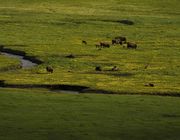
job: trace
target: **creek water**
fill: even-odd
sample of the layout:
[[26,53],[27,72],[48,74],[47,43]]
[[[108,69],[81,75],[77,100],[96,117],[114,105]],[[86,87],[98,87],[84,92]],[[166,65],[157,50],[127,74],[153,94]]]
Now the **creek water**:
[[[1,52],[1,55],[3,55],[13,59],[19,59],[19,60],[21,63],[22,68],[24,69],[28,69],[38,65],[37,63],[33,63],[33,62],[29,60],[24,58],[23,56],[19,55],[17,55],[5,52]],[[74,94],[79,94],[79,92],[77,91],[73,91],[72,89],[68,90],[64,90],[58,89],[60,90],[54,90],[54,91],[63,93]],[[9,86],[9,87],[13,88],[10,86]]]
[[21,63],[22,68],[29,69],[27,68],[31,68],[37,65],[39,65],[30,61],[31,60],[24,59],[24,57],[22,56],[9,53],[2,52],[1,54],[8,57],[14,59],[12,58],[18,59],[19,59],[19,60]]

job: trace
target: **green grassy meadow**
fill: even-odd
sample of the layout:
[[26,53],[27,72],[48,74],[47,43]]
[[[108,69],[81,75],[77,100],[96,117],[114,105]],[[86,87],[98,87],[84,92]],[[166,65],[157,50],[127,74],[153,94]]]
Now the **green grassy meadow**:
[[[179,98],[173,97],[150,96],[128,95],[108,95],[76,94],[68,94],[50,93],[45,90],[41,92],[32,90],[33,91],[20,90],[14,91],[10,89],[8,90],[3,90],[0,96],[0,140],[21,140],[25,139],[30,140],[77,140],[75,139],[84,140],[150,140],[179,140],[180,136],[179,132],[180,128],[180,111],[179,109],[180,105]],[[32,92],[36,92],[33,95]]]
[[[25,139],[34,140],[73,140],[77,139],[102,140],[108,140],[112,139],[123,140],[180,140],[180,106],[179,97],[175,97],[149,96],[159,94],[180,95],[180,4],[180,0],[68,0],[0,0],[0,46],[7,48],[26,52],[30,56],[34,56],[45,63],[29,69],[16,69],[21,64],[18,60],[10,58],[0,54],[0,80],[4,80],[8,84],[54,84],[86,86],[93,89],[116,92],[125,95],[81,94],[65,94],[61,92],[44,89],[22,89],[0,88],[0,140],[21,140]],[[119,45],[113,46],[99,50],[94,45],[101,41],[111,42],[112,38],[117,36],[126,36],[128,41],[137,43],[138,47],[136,50],[124,48]],[[134,22],[134,25],[126,25],[118,22],[126,19]],[[55,71],[51,74],[46,72],[46,66],[52,66]],[[95,66],[101,66],[103,71],[99,72],[95,71]],[[118,71],[109,71],[116,65],[119,69]],[[66,58],[70,54],[76,55],[74,59]],[[154,83],[154,87],[144,86],[149,83]],[[87,45],[82,44],[82,40],[87,41]]]
[[[104,1],[100,0],[94,1],[81,0],[75,1],[54,0],[50,1],[38,0],[39,1],[21,0],[16,0],[1,1],[0,12],[0,43],[8,48],[25,51],[29,55],[35,56],[46,63],[30,70],[6,71],[1,70],[0,77],[8,83],[45,84],[68,84],[83,85],[97,89],[101,89],[119,92],[127,92],[135,93],[139,92],[152,93],[159,92],[163,93],[166,92],[179,93],[180,89],[179,82],[180,76],[180,65],[179,60],[180,56],[179,27],[180,20],[179,15],[179,0],[154,1],[128,0],[110,0]],[[111,42],[112,38],[119,35],[126,36],[129,41],[135,42],[139,45],[137,50],[131,50],[125,49],[121,46],[114,46],[108,49],[97,50],[95,44],[100,41],[107,41]],[[133,21],[135,25],[124,25],[115,21],[126,19]],[[52,75],[45,74],[45,66],[51,65],[55,71]],[[10,65],[18,64],[18,62],[14,63],[8,61],[7,66],[4,63],[0,64],[0,70]],[[119,72],[112,72],[108,71],[115,65],[119,67]],[[95,66],[101,66],[104,71],[100,73],[95,72]],[[71,59],[64,57],[72,53],[75,55],[76,59]],[[155,83],[155,88],[144,87],[148,83]],[[87,40],[88,46],[82,45],[82,40]],[[0,57],[0,61],[6,61],[4,57]],[[148,65],[147,69],[144,68]]]

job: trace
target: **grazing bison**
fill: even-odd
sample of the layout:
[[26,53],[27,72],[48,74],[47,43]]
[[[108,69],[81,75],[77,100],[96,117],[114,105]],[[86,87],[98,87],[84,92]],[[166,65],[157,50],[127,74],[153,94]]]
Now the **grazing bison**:
[[118,71],[119,70],[117,66],[115,66],[110,70],[114,71]]
[[6,86],[5,85],[5,80],[0,80],[0,87]]
[[102,71],[102,68],[99,66],[98,66],[94,69],[97,71]]
[[119,36],[114,38],[116,39],[114,40],[119,40],[123,42],[124,43],[126,43],[127,40],[126,37]]
[[100,46],[104,48],[110,48],[110,44],[106,42],[100,42]]
[[75,55],[71,54],[66,56],[68,58],[75,58]]
[[115,37],[112,41],[112,45],[118,44],[122,45],[122,44],[126,43],[126,37],[118,36],[119,37]]
[[129,42],[127,44],[127,48],[130,49],[136,49],[137,48],[137,44]]
[[112,45],[116,44],[117,43],[115,39],[112,40]]
[[47,66],[46,69],[47,72],[52,73],[53,73],[53,68],[49,66]]
[[87,44],[87,42],[83,40],[82,39],[82,44],[88,45]]
[[151,87],[154,87],[154,84],[153,83],[149,83],[150,88]]
[[101,45],[99,44],[95,44],[96,48],[101,48]]
[[112,41],[112,45],[118,44],[122,45],[124,43],[119,39],[113,39]]
[[149,87],[153,87],[156,86],[152,83],[147,83],[149,84],[145,84],[145,86]]

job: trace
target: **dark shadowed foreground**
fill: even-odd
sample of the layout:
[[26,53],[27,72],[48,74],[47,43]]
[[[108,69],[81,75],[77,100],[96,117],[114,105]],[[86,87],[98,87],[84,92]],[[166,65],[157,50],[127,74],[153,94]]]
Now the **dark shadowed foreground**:
[[[180,139],[179,130],[180,132],[180,105],[179,98],[171,97],[149,96],[140,96],[96,95],[84,94],[86,95],[62,94],[45,94],[50,92],[45,91],[41,93],[36,91],[17,90],[16,92],[5,90],[0,92],[0,139],[20,140],[24,139],[33,140],[44,140],[51,139],[70,140],[74,139],[83,140],[101,139],[106,140],[121,140],[119,139],[128,140],[176,140]],[[27,94],[32,92],[35,94]]]

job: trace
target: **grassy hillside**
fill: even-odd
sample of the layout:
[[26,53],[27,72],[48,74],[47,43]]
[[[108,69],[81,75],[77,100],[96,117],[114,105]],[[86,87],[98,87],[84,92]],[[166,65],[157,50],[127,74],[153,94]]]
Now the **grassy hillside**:
[[[115,93],[128,94],[158,94],[180,95],[180,6],[180,0],[0,0],[0,50],[2,46],[7,48],[26,52],[28,56],[34,56],[45,63],[29,69],[18,69],[20,62],[16,59],[8,58],[0,53],[0,87],[3,79],[6,84],[49,85],[53,84],[76,85],[89,87],[98,91],[110,91]],[[175,97],[147,96],[137,95],[132,96],[128,95],[67,94],[56,91],[50,91],[46,89],[20,89],[0,88],[0,140],[55,140],[60,139],[65,140],[84,139],[91,140],[98,139],[109,140],[113,139],[132,140],[180,140],[180,105],[179,98]],[[105,41],[110,42],[115,36],[126,36],[128,41],[137,43],[138,47],[136,50],[124,48],[119,45],[113,46],[99,50],[94,45],[101,41]],[[55,71],[51,74],[46,72],[46,66],[52,66]],[[121,23],[122,20],[128,20],[135,24],[129,25]],[[101,66],[103,71],[99,72],[95,71],[95,66]],[[65,57],[71,53],[76,57],[72,59]],[[119,69],[118,71],[109,71],[116,65]],[[87,41],[87,45],[82,44],[82,40]],[[155,87],[145,86],[150,83]]]
[[[72,140],[76,139],[81,140],[97,140],[101,139],[106,140],[162,140],[180,140],[180,111],[179,109],[180,105],[179,98],[171,97],[149,96],[140,96],[98,95],[84,94],[86,95],[60,94],[55,93],[51,94],[47,91],[40,92],[31,90],[32,91],[20,90],[15,92],[9,89],[1,91],[0,98],[0,140],[21,140],[25,139],[30,140]],[[30,94],[34,92],[37,94]]]
[[[5,47],[24,51],[31,55],[35,56],[46,63],[30,70],[4,71],[3,68],[18,63],[16,62],[5,65],[0,62],[0,70],[1,68],[0,79],[4,80],[8,83],[47,84],[66,84],[85,85],[97,89],[101,89],[120,92],[143,92],[150,93],[159,92],[163,93],[166,92],[179,93],[180,89],[179,83],[180,75],[180,49],[179,34],[180,30],[179,26],[180,20],[179,16],[180,12],[180,2],[177,0],[168,0],[164,1],[158,0],[154,1],[144,0],[96,0],[91,1],[85,0],[68,1],[62,0],[11,0],[6,1],[0,0],[0,44],[5,45]],[[126,36],[129,41],[135,42],[139,45],[137,50],[131,50],[125,49],[121,46],[114,46],[108,49],[97,50],[94,44],[100,41],[111,41],[112,38],[119,35]],[[53,74],[44,74],[46,65],[51,65],[55,71]],[[134,22],[134,25],[127,25],[117,22],[124,19],[126,19]],[[95,66],[102,66],[104,71],[99,73],[95,72]],[[119,67],[119,72],[114,72],[108,71],[115,65]],[[76,59],[71,59],[64,57],[72,53],[75,55]],[[156,84],[154,88],[143,86],[148,83]],[[82,40],[86,40],[89,45],[86,46],[81,43]],[[6,58],[0,56],[0,61],[6,61]],[[148,65],[147,69],[144,68]]]

